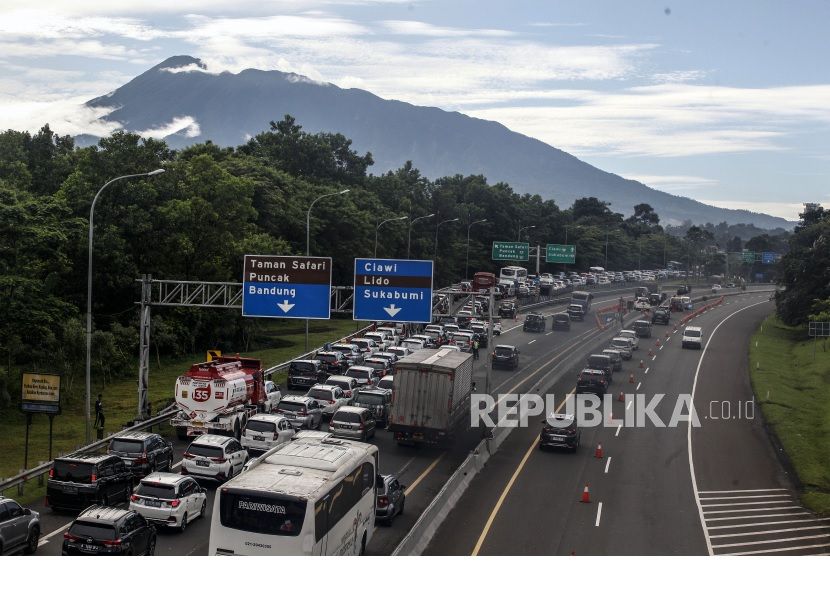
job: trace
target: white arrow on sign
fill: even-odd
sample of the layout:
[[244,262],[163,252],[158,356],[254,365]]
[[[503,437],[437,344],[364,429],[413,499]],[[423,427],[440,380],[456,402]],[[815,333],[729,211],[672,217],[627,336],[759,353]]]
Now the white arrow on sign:
[[385,307],[383,308],[385,312],[387,312],[388,315],[393,318],[401,311],[401,308],[397,308],[396,309],[395,304],[391,304],[389,307]]
[[285,300],[281,303],[277,304],[277,306],[281,308],[285,314],[286,313],[289,312],[294,306],[296,304],[291,304],[286,301],[288,300]]

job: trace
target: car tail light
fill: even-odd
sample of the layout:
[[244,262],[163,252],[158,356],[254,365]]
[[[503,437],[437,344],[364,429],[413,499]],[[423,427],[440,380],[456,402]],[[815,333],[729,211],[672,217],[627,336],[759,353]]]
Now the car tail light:
[[104,540],[103,543],[104,545],[109,547],[116,546],[116,547],[121,546],[123,540],[119,539],[115,539],[113,540]]
[[73,541],[78,541],[79,539],[80,538],[68,532],[65,532],[63,536],[64,540]]
[[180,504],[180,500],[178,499],[174,499],[169,502],[171,506],[171,507],[175,508],[179,506]]
[[388,506],[389,502],[388,497],[384,496],[378,496],[377,501],[378,508],[379,507],[384,507]]
[[211,460],[215,463],[222,464],[228,461],[227,460],[227,459],[223,457],[224,458],[211,458]]
[[96,482],[97,480],[97,475],[93,473],[90,478],[91,478],[91,482]]
[[183,455],[184,458],[190,459],[194,457],[194,454],[193,454],[189,452],[185,452]]
[[54,476],[54,468],[50,468],[49,473],[49,478],[53,478]]
[[134,463],[139,465],[148,463],[147,455],[146,452],[139,457],[135,459]]
[[302,416],[307,416],[308,414],[307,410],[305,409],[304,409],[300,412],[297,413]]
[[133,502],[137,502],[139,498],[139,496],[135,494],[132,494],[130,497],[130,501]]
[[604,378],[600,379],[600,384],[604,385],[606,382]]

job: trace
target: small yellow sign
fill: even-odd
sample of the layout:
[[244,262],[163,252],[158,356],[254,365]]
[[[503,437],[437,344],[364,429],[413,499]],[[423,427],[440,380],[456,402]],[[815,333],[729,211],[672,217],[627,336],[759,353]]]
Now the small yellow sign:
[[209,362],[215,360],[222,355],[222,351],[217,349],[207,350],[207,356],[206,361]]
[[21,407],[24,412],[35,413],[56,414],[60,413],[60,375],[40,373],[23,373],[21,389]]

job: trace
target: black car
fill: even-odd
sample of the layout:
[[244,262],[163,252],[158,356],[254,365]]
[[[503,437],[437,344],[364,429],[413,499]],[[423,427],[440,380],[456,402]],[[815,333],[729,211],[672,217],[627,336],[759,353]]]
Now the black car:
[[611,357],[606,354],[591,354],[587,360],[587,369],[604,371],[607,381],[612,382],[613,378],[614,364]]
[[552,320],[552,330],[570,330],[571,326],[571,318],[569,314],[564,312],[562,313],[558,313],[553,315]]
[[287,387],[289,390],[298,389],[307,389],[318,383],[322,383],[328,378],[329,374],[323,364],[320,360],[295,360],[290,363],[288,372]]
[[586,368],[581,371],[576,386],[576,394],[594,394],[601,397],[607,392],[609,382],[604,371]]
[[544,332],[546,328],[546,321],[545,317],[538,313],[531,313],[526,316],[523,326],[523,331],[536,332]]
[[366,408],[373,412],[378,427],[384,428],[388,425],[388,421],[391,408],[392,394],[392,390],[378,387],[363,389],[358,390],[353,398],[348,403],[353,406]]
[[156,528],[141,515],[132,510],[100,506],[93,506],[84,511],[71,525],[68,531],[64,533],[62,555],[154,555],[156,542]]
[[132,488],[132,474],[126,467],[123,460],[118,456],[79,452],[56,459],[50,471],[47,486],[47,504],[54,509],[73,509],[80,510],[96,503],[104,505],[114,504],[123,501],[128,502]]
[[515,346],[507,345],[496,345],[492,354],[492,368],[505,367],[514,370],[518,368],[518,362],[519,350]]
[[400,483],[395,475],[385,475],[377,474],[376,479],[377,498],[376,501],[376,521],[390,524],[395,516],[403,513],[405,505],[405,496],[404,491],[406,486]]
[[170,471],[173,463],[173,445],[158,434],[146,432],[128,432],[119,435],[111,440],[107,451],[108,455],[114,455],[122,459],[126,467],[135,476],[142,477],[157,471]]
[[345,354],[339,351],[325,351],[316,353],[315,358],[321,362],[323,367],[328,374],[333,375],[339,375],[344,373],[349,367],[353,365],[353,362],[346,357]]
[[690,295],[692,290],[692,287],[686,284],[680,286],[677,290],[676,294],[677,296],[681,296]]
[[651,322],[654,324],[661,324],[668,325],[670,321],[671,313],[670,308],[662,307],[655,310],[652,316]]
[[655,306],[659,305],[663,300],[661,294],[657,293],[651,293],[648,297],[650,305]]
[[513,302],[503,302],[499,307],[498,314],[500,317],[507,318],[515,319],[518,309],[517,305]]
[[580,445],[581,437],[581,433],[575,421],[574,415],[560,414],[551,414],[544,424],[539,436],[539,449],[543,450],[549,447],[561,447],[569,449],[575,452]]
[[643,338],[651,338],[651,322],[648,320],[636,320],[633,325],[633,329],[636,333],[638,337]]

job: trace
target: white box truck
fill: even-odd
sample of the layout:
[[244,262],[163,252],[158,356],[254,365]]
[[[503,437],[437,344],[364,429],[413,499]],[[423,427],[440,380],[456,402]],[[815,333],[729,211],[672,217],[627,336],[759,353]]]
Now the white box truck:
[[418,350],[397,362],[393,386],[393,401],[389,421],[389,429],[399,444],[451,445],[458,433],[469,429],[469,419],[472,384],[473,358],[471,354],[442,348],[435,350]]

